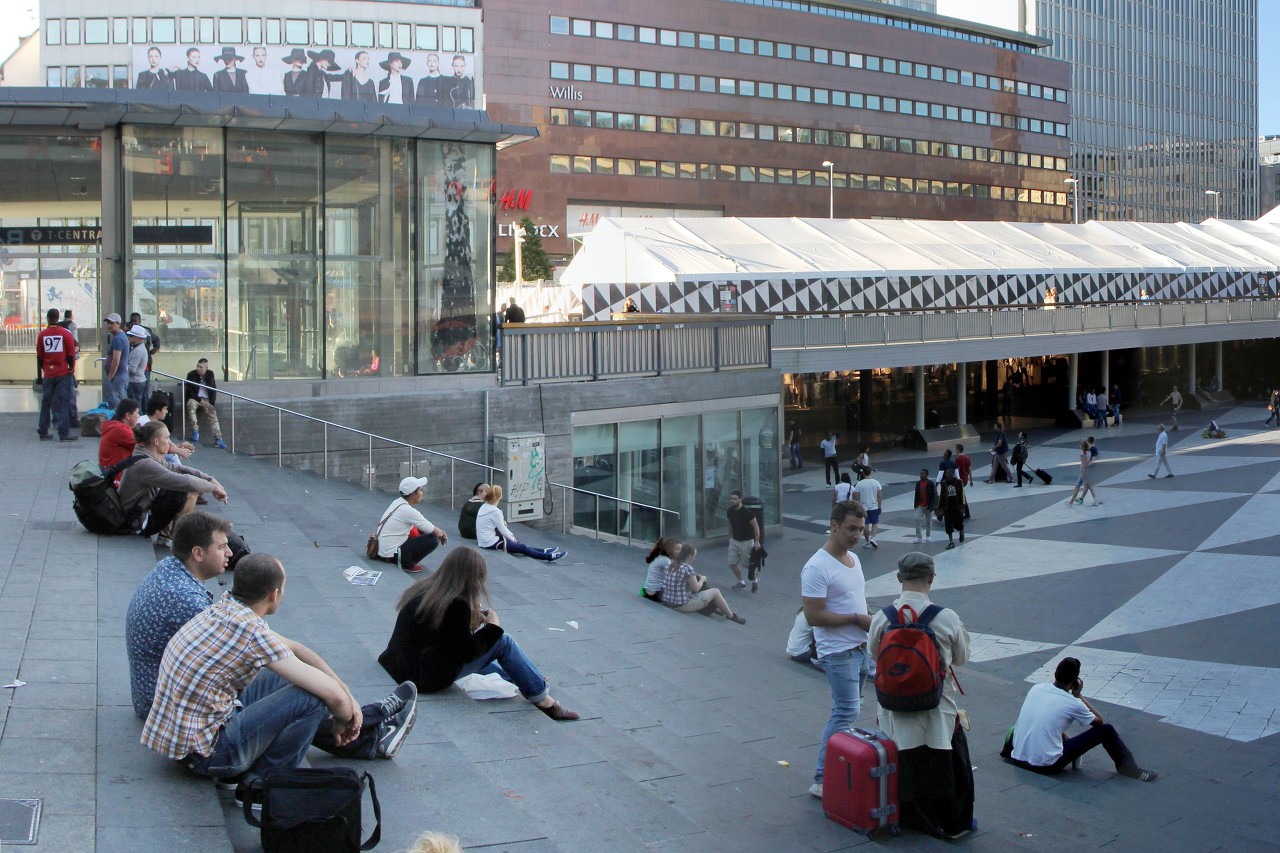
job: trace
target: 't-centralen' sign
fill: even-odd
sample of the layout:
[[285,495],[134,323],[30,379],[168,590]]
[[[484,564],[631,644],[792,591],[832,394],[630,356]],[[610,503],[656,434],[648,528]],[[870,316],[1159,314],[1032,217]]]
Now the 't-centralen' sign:
[[[19,246],[87,245],[100,243],[102,239],[102,226],[44,226],[40,227],[0,227],[0,245]],[[147,245],[170,244],[193,245],[208,245],[213,243],[213,228],[209,225],[191,226],[133,226],[133,243]]]

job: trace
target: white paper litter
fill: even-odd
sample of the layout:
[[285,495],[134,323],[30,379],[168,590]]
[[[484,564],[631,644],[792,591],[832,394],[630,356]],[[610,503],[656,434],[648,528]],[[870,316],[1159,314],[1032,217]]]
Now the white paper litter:
[[383,573],[379,571],[365,569],[357,566],[351,566],[343,572],[344,577],[353,585],[376,585]]
[[19,680],[15,680],[9,683],[4,685],[2,689],[15,689],[26,685],[26,682]]
[[561,628],[553,627],[548,628],[549,631],[561,632],[565,632],[565,629]]
[[579,629],[579,623],[576,621],[569,621],[565,623],[576,630]]

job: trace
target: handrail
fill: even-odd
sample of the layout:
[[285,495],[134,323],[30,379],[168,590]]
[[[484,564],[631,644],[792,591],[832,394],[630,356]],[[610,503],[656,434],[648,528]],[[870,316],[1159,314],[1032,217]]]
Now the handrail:
[[[461,463],[501,474],[502,469],[363,430],[312,416],[241,395],[218,387],[217,394],[231,398],[232,404],[230,412],[231,432],[230,452],[235,453],[235,401],[239,400],[275,411],[277,415],[277,466],[283,468],[283,454],[282,425],[285,414],[324,426],[323,477],[328,480],[328,431],[329,427],[366,437],[368,441],[369,462],[365,470],[369,490],[373,490],[373,443],[375,439],[408,450],[411,471],[414,451],[450,461],[450,508],[455,509],[456,485],[456,464]],[[679,512],[612,495],[600,493],[547,480],[548,487],[561,489],[562,507],[569,492],[584,494],[596,498],[596,539],[599,540],[599,500],[603,499],[626,504],[630,511],[637,507],[680,517]],[[200,384],[159,370],[153,370],[151,374],[180,382],[183,386]],[[562,533],[567,533],[567,519],[571,513],[562,511]],[[177,416],[182,416],[185,430],[185,404]],[[627,543],[631,544],[630,528]]]

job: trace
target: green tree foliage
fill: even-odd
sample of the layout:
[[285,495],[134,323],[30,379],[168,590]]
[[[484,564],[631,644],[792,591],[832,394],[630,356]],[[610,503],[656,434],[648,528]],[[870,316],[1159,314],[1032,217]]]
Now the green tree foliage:
[[[522,255],[522,264],[523,280],[528,281],[549,280],[553,278],[552,266],[544,249],[536,225],[528,216],[521,218],[520,225],[525,234]],[[510,282],[515,281],[515,252],[514,247],[507,255],[498,273],[499,281]]]

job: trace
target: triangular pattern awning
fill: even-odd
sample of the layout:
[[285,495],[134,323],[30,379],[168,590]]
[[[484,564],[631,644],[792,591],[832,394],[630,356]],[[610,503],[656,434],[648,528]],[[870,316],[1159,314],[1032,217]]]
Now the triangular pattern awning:
[[[780,287],[780,300],[804,310],[810,300],[796,292],[798,280],[887,278],[913,281],[911,299],[927,304],[936,299],[934,276],[953,277],[946,287],[964,292],[963,277],[999,274],[1026,277],[1043,275],[1109,278],[1117,274],[1254,273],[1280,270],[1280,212],[1255,221],[1207,220],[1201,223],[1089,222],[1077,225],[1039,223],[771,218],[602,218],[584,239],[582,247],[562,276],[562,284],[581,287],[696,282],[704,283],[755,281],[759,286]],[[1025,280],[1010,283],[1010,288],[1025,289]]]

